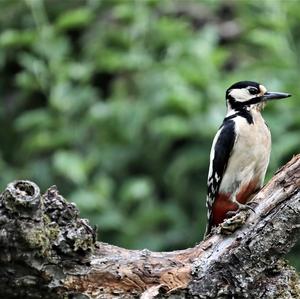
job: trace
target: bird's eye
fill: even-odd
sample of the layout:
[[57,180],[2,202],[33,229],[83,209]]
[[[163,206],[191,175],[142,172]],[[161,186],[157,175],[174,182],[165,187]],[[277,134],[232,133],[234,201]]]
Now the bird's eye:
[[255,88],[253,87],[249,87],[251,88],[248,88],[249,93],[253,95],[257,94],[258,92],[259,91]]

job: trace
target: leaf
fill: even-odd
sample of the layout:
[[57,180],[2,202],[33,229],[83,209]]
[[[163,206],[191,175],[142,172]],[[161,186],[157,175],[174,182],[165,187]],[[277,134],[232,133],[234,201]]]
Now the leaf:
[[56,22],[57,29],[64,30],[72,29],[85,26],[87,25],[93,20],[94,16],[93,12],[89,8],[85,7],[80,7],[82,8],[79,8],[64,12],[62,15],[61,14]]
[[54,155],[53,160],[53,166],[57,173],[73,182],[73,183],[78,184],[82,184],[86,182],[87,181],[87,177],[86,166],[84,159],[78,153],[67,151],[59,151]]
[[9,48],[27,46],[31,45],[35,40],[36,38],[36,33],[32,30],[20,30],[8,29],[6,30],[0,34],[0,47]]

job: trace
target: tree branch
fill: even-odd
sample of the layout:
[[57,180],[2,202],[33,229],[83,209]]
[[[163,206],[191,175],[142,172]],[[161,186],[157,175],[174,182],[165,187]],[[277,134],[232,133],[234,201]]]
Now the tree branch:
[[[10,184],[2,194],[0,200],[0,284],[1,294],[7,298],[80,298],[143,298],[233,298],[300,298],[300,280],[294,269],[279,259],[292,248],[300,234],[300,154],[278,171],[272,179],[252,200],[257,203],[254,213],[241,212],[218,229],[205,240],[193,248],[170,252],[152,252],[148,250],[129,250],[95,241],[96,232],[85,220],[80,218],[77,208],[72,204],[67,202],[57,191],[56,187],[52,187],[41,197],[38,186],[28,181],[17,181]],[[245,220],[241,227],[231,226],[238,220]],[[223,235],[231,230],[233,234]]]

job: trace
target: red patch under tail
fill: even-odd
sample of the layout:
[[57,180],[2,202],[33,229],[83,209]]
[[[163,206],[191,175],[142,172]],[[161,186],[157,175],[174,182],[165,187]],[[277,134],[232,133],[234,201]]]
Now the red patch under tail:
[[[220,192],[216,197],[212,209],[212,226],[216,226],[224,221],[229,211],[235,211],[238,209],[237,205],[230,200],[230,198],[231,194],[227,193],[222,193]],[[247,203],[247,202],[253,193],[254,194],[260,187],[258,183],[259,181],[258,179],[254,179],[249,182],[251,183],[241,187],[240,191],[237,195],[236,197],[237,201],[243,204]]]

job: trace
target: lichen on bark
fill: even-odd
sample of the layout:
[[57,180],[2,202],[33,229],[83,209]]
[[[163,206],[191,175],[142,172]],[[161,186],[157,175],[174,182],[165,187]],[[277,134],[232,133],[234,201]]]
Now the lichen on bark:
[[[36,298],[38,289],[48,288],[53,291],[53,298],[57,298],[59,292],[55,288],[63,288],[62,283],[58,281],[65,277],[60,263],[67,263],[84,262],[94,251],[96,233],[94,229],[90,227],[87,221],[79,217],[79,212],[75,205],[67,202],[58,192],[56,186],[51,187],[42,197],[37,185],[29,181],[17,181],[10,184],[2,194],[0,200],[0,273],[2,277],[0,281],[0,289],[8,296],[14,297],[18,292],[16,287],[25,289],[23,296],[30,298]],[[31,290],[38,280],[40,284],[36,290]],[[31,273],[42,275],[41,280]],[[9,288],[4,286],[9,282]],[[51,291],[47,296],[51,296]],[[48,285],[50,281],[52,286]]]

